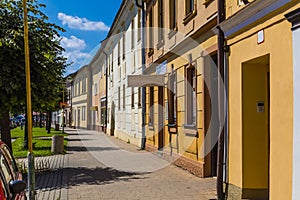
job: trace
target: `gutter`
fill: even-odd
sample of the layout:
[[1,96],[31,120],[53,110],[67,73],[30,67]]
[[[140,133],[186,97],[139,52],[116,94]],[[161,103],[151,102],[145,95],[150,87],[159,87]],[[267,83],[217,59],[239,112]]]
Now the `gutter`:
[[108,54],[103,50],[102,52],[105,54],[106,58],[106,67],[105,71],[106,77],[106,82],[105,84],[106,90],[105,92],[106,98],[105,107],[106,105],[105,114],[105,132],[107,135],[107,125],[108,119],[107,121],[108,115],[108,61],[107,63],[108,59]]
[[[136,6],[142,10],[142,31],[141,36],[142,36],[141,40],[142,44],[141,43],[142,49],[142,75],[144,75],[144,72],[146,68],[145,66],[146,62],[145,53],[145,33],[146,21],[145,8],[143,0],[142,1],[140,5],[138,2],[138,0],[135,0]],[[145,118],[146,110],[146,88],[144,87],[142,87],[142,126],[142,132],[141,145],[141,149],[143,150],[145,149],[146,141],[146,135],[145,128],[146,122]]]
[[223,87],[224,75],[224,50],[225,38],[224,33],[220,27],[219,24],[225,20],[225,4],[224,0],[218,0],[218,24],[217,28],[218,40],[218,66],[219,70],[218,85],[218,96],[219,118],[219,133],[220,131],[218,142],[218,146],[217,169],[217,185],[216,183],[217,194],[218,200],[223,200],[225,199],[225,195],[223,187],[224,154],[224,138],[225,124],[221,123],[224,121],[225,113],[225,102],[227,102],[227,99],[225,99],[225,93],[227,92],[224,92],[225,88]]

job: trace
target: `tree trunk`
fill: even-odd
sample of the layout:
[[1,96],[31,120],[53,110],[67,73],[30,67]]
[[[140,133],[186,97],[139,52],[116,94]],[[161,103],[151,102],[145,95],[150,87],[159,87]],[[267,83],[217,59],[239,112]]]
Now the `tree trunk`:
[[48,117],[47,129],[47,133],[50,133],[51,131],[51,126],[52,116],[52,112],[50,111],[47,113]]
[[8,111],[3,111],[1,115],[1,121],[0,119],[1,127],[1,140],[8,145],[8,146],[11,150],[12,151],[11,135],[10,130],[10,126],[9,111],[7,110]]
[[49,116],[47,111],[46,116],[45,125],[45,129],[48,130]]
[[41,112],[40,113],[39,126],[41,129],[42,127],[42,116],[43,116]]

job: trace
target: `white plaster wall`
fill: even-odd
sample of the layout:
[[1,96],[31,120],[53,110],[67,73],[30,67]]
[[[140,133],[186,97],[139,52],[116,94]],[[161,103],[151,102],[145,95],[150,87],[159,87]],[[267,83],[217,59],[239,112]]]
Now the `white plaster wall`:
[[299,200],[300,198],[300,28],[299,28],[293,32],[293,41],[294,63],[294,137],[293,142],[294,140],[293,147],[293,200]]

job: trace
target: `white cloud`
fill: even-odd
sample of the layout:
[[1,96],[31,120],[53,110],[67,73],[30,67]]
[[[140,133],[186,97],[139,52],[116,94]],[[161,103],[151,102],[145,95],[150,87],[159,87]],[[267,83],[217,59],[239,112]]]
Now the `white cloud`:
[[82,52],[79,50],[70,50],[72,51],[67,51],[63,53],[63,56],[68,59],[68,62],[72,62],[74,66],[75,65],[79,65],[84,61],[91,58],[91,55],[87,53]]
[[74,36],[66,37],[62,36],[60,41],[61,45],[65,50],[63,53],[63,55],[66,59],[67,57],[67,63],[69,63],[72,65],[67,68],[67,74],[74,72],[74,70],[78,69],[84,63],[92,58],[92,55],[89,53],[85,53],[84,51],[87,45],[85,41]]
[[86,46],[86,44],[84,40],[80,39],[75,36],[70,36],[70,38],[64,37],[61,38],[61,46],[66,49],[74,49],[81,50],[85,48]]
[[88,19],[84,18],[80,18],[76,16],[73,16],[67,15],[63,13],[58,13],[58,19],[61,20],[63,25],[65,25],[67,24],[69,28],[82,30],[89,31],[108,31],[109,29],[109,27],[104,23],[100,21],[99,22],[93,21],[89,21]]

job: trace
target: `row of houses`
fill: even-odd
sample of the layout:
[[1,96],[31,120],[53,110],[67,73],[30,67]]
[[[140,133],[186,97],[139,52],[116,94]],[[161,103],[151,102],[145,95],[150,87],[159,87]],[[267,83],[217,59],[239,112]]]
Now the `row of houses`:
[[300,175],[300,150],[299,115],[300,107],[297,101],[300,97],[299,87],[300,81],[299,59],[300,45],[300,6],[298,0],[183,0],[143,0],[123,0],[106,39],[101,43],[101,47],[88,65],[84,66],[75,73],[69,75],[67,86],[71,97],[65,110],[67,123],[76,128],[101,131],[147,150],[159,152],[165,158],[201,177],[217,176],[219,198],[223,197],[223,183],[226,183],[226,196],[230,199],[300,199]]

